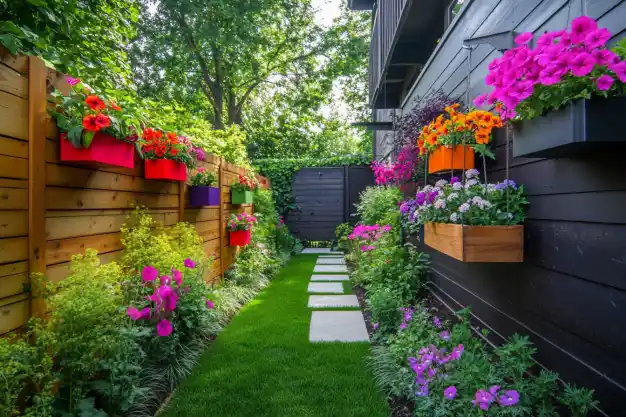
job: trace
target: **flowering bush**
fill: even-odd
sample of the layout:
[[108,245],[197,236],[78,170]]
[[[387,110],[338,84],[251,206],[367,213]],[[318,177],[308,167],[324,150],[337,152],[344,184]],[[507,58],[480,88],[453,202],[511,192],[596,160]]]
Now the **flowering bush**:
[[455,223],[469,225],[514,225],[523,223],[525,216],[523,207],[529,203],[525,196],[523,186],[517,186],[514,181],[508,180],[495,184],[480,184],[479,179],[479,172],[473,168],[465,172],[465,183],[463,184],[457,177],[453,177],[450,182],[440,179],[435,186],[427,186],[417,192],[415,199],[404,202],[400,207],[400,212],[411,222],[421,224],[430,222],[447,223]]
[[190,168],[194,167],[193,152],[193,147],[189,139],[183,136],[179,136],[174,132],[169,132],[165,133],[159,129],[151,128],[147,128],[142,131],[142,150],[146,159],[168,159],[183,163]]
[[372,251],[376,248],[375,243],[385,234],[392,230],[392,225],[379,226],[378,224],[369,226],[367,225],[359,224],[354,228],[352,232],[348,237],[349,240],[358,240],[361,251],[364,252]]
[[257,222],[257,218],[253,215],[249,215],[245,212],[236,215],[232,214],[227,226],[228,231],[234,232],[235,231],[241,231],[250,230]]
[[56,119],[58,127],[68,140],[77,148],[88,148],[91,144],[96,133],[100,132],[108,134],[118,139],[132,143],[138,140],[137,130],[141,122],[128,113],[123,113],[121,107],[114,101],[93,93],[91,89],[77,79],[68,76],[67,81],[71,87],[71,91],[67,96],[57,90],[52,94],[55,100],[55,109],[48,111]]
[[491,140],[491,133],[494,127],[502,127],[502,122],[499,116],[493,114],[487,111],[475,110],[465,113],[456,111],[459,105],[458,103],[445,108],[446,114],[441,114],[428,125],[424,127],[420,133],[417,144],[420,155],[436,150],[439,146],[453,146],[463,144],[468,145],[475,149],[479,154],[493,158],[495,157],[488,148],[487,145]]
[[217,178],[214,172],[210,171],[203,167],[199,167],[196,172],[190,179],[191,185],[196,186],[215,186],[217,183]]
[[474,104],[480,106],[487,101],[490,105],[498,101],[498,109],[503,120],[510,119],[516,116],[520,119],[530,119],[560,108],[574,100],[582,98],[589,98],[593,93],[604,97],[623,94],[626,80],[626,62],[618,55],[605,47],[612,34],[605,28],[599,28],[595,20],[585,15],[572,20],[571,30],[562,30],[544,33],[537,39],[535,49],[528,46],[534,36],[529,32],[520,34],[515,40],[518,46],[505,52],[503,57],[494,59],[489,65],[489,73],[484,81],[495,89],[474,99]]
[[416,146],[405,145],[401,150],[393,164],[376,161],[372,162],[372,168],[374,172],[376,184],[381,185],[396,185],[405,183],[413,179],[415,175],[415,169],[419,165],[420,160]]
[[256,179],[252,173],[247,175],[239,175],[237,179],[232,183],[231,187],[233,191],[255,191],[258,187],[258,183]]

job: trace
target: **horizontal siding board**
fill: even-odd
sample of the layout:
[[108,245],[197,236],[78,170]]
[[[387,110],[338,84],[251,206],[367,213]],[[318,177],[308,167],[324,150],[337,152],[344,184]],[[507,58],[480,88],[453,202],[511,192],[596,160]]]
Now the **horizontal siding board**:
[[149,208],[178,208],[178,198],[176,195],[162,194],[151,194],[116,191],[92,190],[84,190],[55,187],[47,187],[46,192],[46,207],[50,210],[84,209],[131,208],[138,205],[143,205]]
[[24,99],[28,99],[28,78],[11,68],[5,65],[0,65],[0,91],[8,93]]
[[28,212],[24,210],[20,210],[18,211],[0,211],[0,238],[24,236],[28,235]]
[[28,179],[28,161],[27,159],[8,156],[4,155],[0,155],[0,177],[20,179]]
[[27,299],[6,305],[0,306],[0,335],[17,329],[23,326],[28,322],[29,316],[30,301]]
[[24,273],[28,272],[28,263],[24,261],[19,261],[21,262],[17,262],[1,265],[0,266],[0,277],[17,274]]
[[10,238],[0,239],[0,264],[13,262],[25,260],[28,258],[28,237],[16,237],[14,238]]
[[15,157],[24,158],[28,158],[28,142],[23,140],[19,140],[11,138],[5,137],[0,136],[0,155],[5,155]]
[[25,292],[26,287],[29,283],[29,278],[27,272],[22,273],[0,277],[0,299],[20,294]]
[[27,100],[5,92],[0,91],[0,135],[24,140],[28,140],[28,102]]
[[89,248],[97,250],[101,254],[118,251],[124,248],[120,240],[120,232],[115,233],[102,234],[91,236],[48,241],[46,249],[46,264],[49,265],[71,261],[72,255],[83,253]]
[[530,219],[557,220],[592,222],[626,224],[626,192],[608,192],[601,192],[529,196],[529,204],[526,216]]

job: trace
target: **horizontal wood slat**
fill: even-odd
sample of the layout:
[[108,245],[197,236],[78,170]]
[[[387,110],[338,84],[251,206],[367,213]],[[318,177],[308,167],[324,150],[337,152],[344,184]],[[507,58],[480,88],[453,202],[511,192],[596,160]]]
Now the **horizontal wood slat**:
[[28,236],[28,212],[25,210],[20,210],[18,211],[0,211],[0,238],[23,236]]
[[28,98],[28,78],[11,68],[5,65],[0,65],[0,91],[8,93],[26,99]]
[[0,155],[4,155],[22,158],[28,158],[28,142],[26,141],[0,136]]
[[48,187],[46,190],[46,206],[49,210],[60,209],[84,209],[131,208],[138,205],[143,205],[149,208],[178,208],[178,196],[166,194],[161,195],[157,194],[145,194],[117,191],[85,190],[79,190],[66,188]]
[[19,294],[25,292],[25,288],[29,283],[29,277],[27,273],[19,273],[21,274],[7,275],[9,276],[0,277],[0,299]]
[[12,238],[0,239],[0,263],[6,263],[20,261],[28,259],[28,237],[18,237],[16,238]]
[[28,101],[24,99],[2,91],[0,91],[0,135],[6,136],[23,140],[28,140]]
[[123,246],[120,240],[121,234],[118,232],[114,233],[58,240],[48,241],[46,251],[46,265],[61,263],[70,261],[73,254],[84,253],[85,249],[90,248],[97,250],[100,254],[122,250]]
[[3,155],[0,155],[0,177],[20,179],[28,179],[28,160],[26,159]]

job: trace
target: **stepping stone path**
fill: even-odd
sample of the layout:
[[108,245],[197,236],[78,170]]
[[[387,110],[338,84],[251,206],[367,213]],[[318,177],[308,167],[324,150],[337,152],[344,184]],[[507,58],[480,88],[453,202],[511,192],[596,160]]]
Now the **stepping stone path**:
[[316,248],[305,249],[304,253],[317,253],[321,254],[318,258],[308,288],[308,293],[325,294],[329,295],[309,295],[308,308],[352,308],[356,310],[340,311],[313,311],[311,317],[309,338],[310,342],[369,342],[369,338],[357,297],[353,294],[344,294],[343,283],[338,281],[349,281],[349,276],[344,257],[340,253],[332,252],[328,249]]
[[346,265],[321,265],[317,264],[314,269],[315,274],[316,273],[347,273],[348,271]]
[[308,307],[313,308],[321,308],[344,307],[354,307],[358,308],[359,304],[356,295],[352,294],[353,295],[313,295],[309,297]]
[[316,254],[335,255],[339,255],[343,256],[342,252],[333,251],[332,252],[330,248],[306,248],[300,253],[305,254]]
[[349,275],[345,275],[331,274],[328,275],[322,274],[318,275],[312,275],[311,277],[311,281],[348,281],[349,279]]
[[341,258],[320,258],[322,259],[318,259],[317,264],[318,265],[345,265],[345,260]]
[[313,282],[309,283],[308,290],[309,293],[328,293],[341,294],[344,292],[342,283],[338,282]]

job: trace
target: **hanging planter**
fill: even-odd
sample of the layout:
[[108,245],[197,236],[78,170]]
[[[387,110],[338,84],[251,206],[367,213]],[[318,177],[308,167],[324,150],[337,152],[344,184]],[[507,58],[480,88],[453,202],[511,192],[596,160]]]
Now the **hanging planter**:
[[238,231],[230,231],[229,234],[230,242],[230,246],[234,247],[238,247],[245,246],[249,244],[251,239],[251,230],[240,230]]
[[626,144],[626,136],[620,133],[621,125],[621,118],[626,112],[626,96],[607,98],[595,96],[590,99],[582,99],[569,103],[566,107],[533,119],[514,123],[513,150],[514,157],[552,158],[573,156]]
[[424,243],[436,250],[462,262],[523,262],[523,225],[503,226],[469,226],[457,224],[435,223],[425,223],[424,228]]
[[145,159],[145,178],[148,179],[162,180],[183,181],[187,181],[187,168],[184,163],[168,159]]
[[254,192],[258,187],[258,183],[256,179],[253,175],[249,174],[245,176],[241,174],[231,186],[231,203],[237,205],[248,204],[252,204],[254,199]]
[[189,188],[190,206],[219,206],[220,202],[220,189],[216,187],[206,186],[193,186]]
[[252,191],[240,190],[232,190],[231,195],[231,200],[232,204],[240,205],[247,204],[252,204],[254,199],[254,195]]
[[428,162],[428,172],[431,173],[448,172],[454,170],[461,171],[474,168],[474,159],[475,153],[472,147],[465,145],[457,145],[452,147],[442,146],[439,147],[429,155]]
[[110,135],[102,133],[96,133],[89,147],[77,148],[70,142],[65,133],[60,134],[60,160],[64,162],[96,163],[129,168],[134,168],[134,160],[135,146],[131,143],[122,141]]

